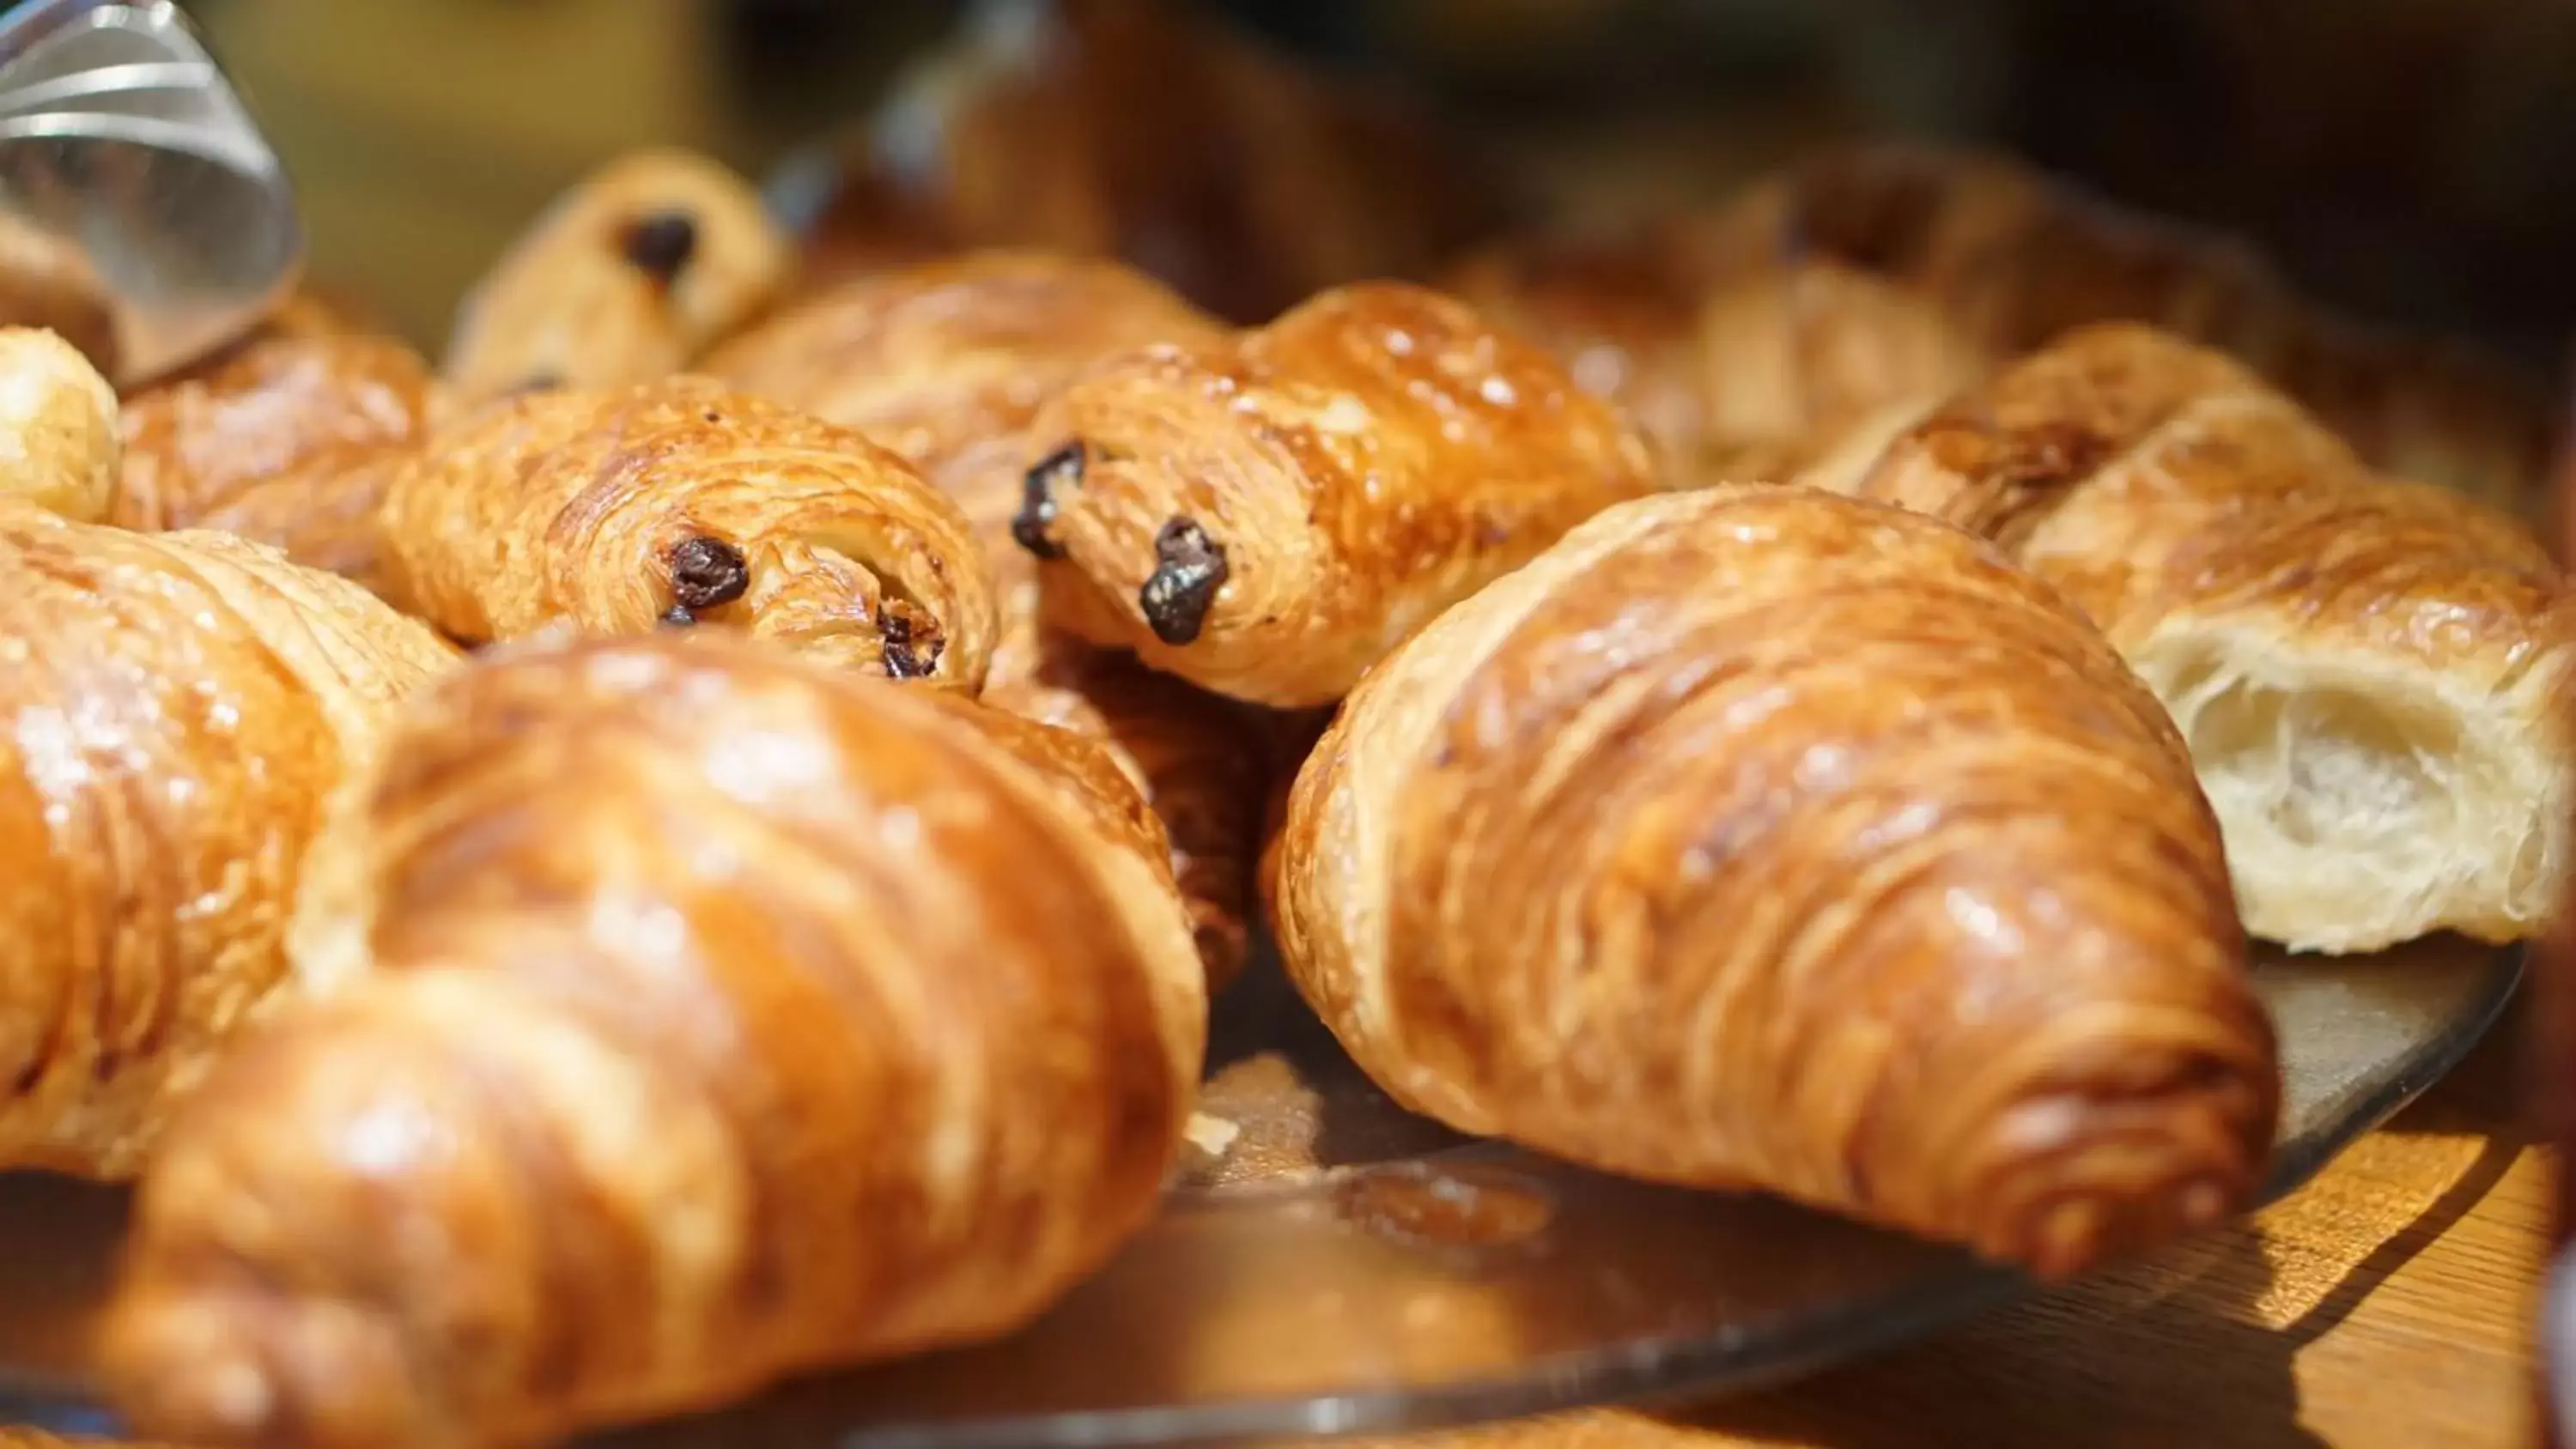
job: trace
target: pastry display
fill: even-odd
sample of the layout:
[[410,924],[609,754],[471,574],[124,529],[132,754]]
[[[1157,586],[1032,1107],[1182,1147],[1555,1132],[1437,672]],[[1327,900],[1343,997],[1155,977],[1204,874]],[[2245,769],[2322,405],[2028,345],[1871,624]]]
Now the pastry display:
[[2447,486],[2519,513],[2535,508],[2554,427],[2547,400],[2515,373],[2453,346],[2370,330],[2307,302],[2248,249],[2227,239],[2122,210],[2005,159],[1911,143],[1882,143],[1822,154],[1708,211],[1505,242],[1458,265],[1448,285],[1574,360],[1588,384],[1635,407],[1669,452],[1725,475],[1791,450],[1830,451],[1819,435],[1893,408],[1922,407],[1984,371],[2088,322],[2143,321],[2232,353],[2308,406],[2381,470]]
[[[0,1377],[115,1418],[52,1420],[197,1449],[516,1449],[721,1408],[682,1439],[1255,1437],[1330,1401],[1345,1428],[1448,1406],[1776,1374],[2036,1280],[2080,1275],[2267,1203],[2476,1037],[2576,865],[2576,601],[2527,528],[2552,416],[2490,359],[2334,316],[2238,241],[2119,209],[2009,160],[1906,143],[1821,151],[1716,204],[1609,215],[1667,151],[1702,179],[1760,172],[1752,141],[1657,132],[1615,184],[1581,185],[1579,136],[1452,135],[1351,67],[1178,0],[990,0],[906,68],[852,144],[752,182],[691,150],[618,154],[535,215],[463,300],[435,361],[309,283],[184,371],[111,389],[100,279],[0,234],[0,322],[1,377],[0,847],[0,1200],[21,1263]],[[1521,230],[1482,145],[1577,194]],[[910,21],[796,8],[814,50]],[[750,158],[766,140],[670,118],[667,132]],[[310,218],[320,268],[345,217]]]
[[287,976],[286,926],[308,845],[341,778],[370,759],[392,706],[453,663],[454,651],[356,586],[221,532],[145,534],[74,520],[100,512],[102,479],[113,482],[114,413],[106,385],[76,352],[48,334],[0,333],[0,372],[19,469],[53,472],[60,486],[27,488],[14,476],[0,502],[0,559],[16,582],[0,605],[0,828],[12,866],[0,879],[0,934],[9,968],[0,995],[0,1068],[12,1086],[0,1113],[0,1164],[120,1178],[138,1168],[174,1108]]
[[1756,1187],[1973,1248],[2051,1278],[2224,1217],[2255,1189],[2277,1106],[2273,1034],[2252,989],[2218,831],[2175,728],[2099,635],[2050,591],[1962,533],[1906,512],[1799,488],[1752,486],[1666,496],[1613,508],[1390,654],[1347,701],[1298,780],[1274,861],[1280,955],[1305,996],[1370,1076],[1413,1111],[1618,1173],[1704,1187]]
[[612,390],[540,389],[485,403],[396,470],[380,513],[387,597],[471,645],[522,636],[559,621],[602,636],[704,624],[735,628],[868,673],[972,691],[981,686],[994,644],[994,605],[975,541],[960,511],[907,464],[844,428],[686,376]]
[[200,369],[142,390],[125,400],[121,411],[122,475],[112,522],[137,529],[211,528],[276,545],[297,562],[375,584],[379,550],[376,516],[393,471],[444,420],[445,394],[419,355],[392,339],[293,322]]
[[1237,698],[1285,708],[1327,703],[1343,694],[1369,665],[1455,600],[1528,559],[1586,516],[1657,486],[1649,450],[1621,416],[1537,349],[1445,296],[1399,283],[1371,283],[1333,290],[1220,345],[1154,347],[1093,367],[1043,408],[1031,432],[1048,450],[1027,472],[1013,536],[1045,565],[1046,609],[1064,627],[1096,642],[1132,648],[1146,663]]
[[785,293],[794,275],[794,253],[750,184],[713,161],[684,152],[656,149],[620,157],[572,189],[532,225],[463,301],[444,360],[443,374],[468,398],[546,385],[598,388],[651,380],[681,371],[704,350],[759,316]]
[[310,906],[356,916],[321,938],[361,941],[368,959],[286,1013],[193,1101],[145,1180],[103,1359],[138,1425],[199,1447],[542,1442],[576,1428],[721,1403],[793,1370],[983,1339],[1018,1326],[1066,1289],[1151,1214],[1190,1108],[1205,1029],[1201,972],[1146,813],[1106,762],[1065,770],[1088,746],[1071,735],[793,657],[753,639],[706,632],[517,647],[452,676],[407,715],[342,844],[355,884]]
[[1906,432],[1864,473],[1859,492],[1934,514],[1989,537],[2095,618],[2180,723],[2223,824],[2245,918],[2256,933],[2305,950],[2370,951],[2441,929],[2507,942],[2538,932],[2567,864],[2568,753],[2557,696],[2576,661],[2576,624],[2562,574],[2523,525],[2455,494],[2371,473],[2340,439],[2237,362],[2146,328],[2113,324],[2081,330],[2003,371]]

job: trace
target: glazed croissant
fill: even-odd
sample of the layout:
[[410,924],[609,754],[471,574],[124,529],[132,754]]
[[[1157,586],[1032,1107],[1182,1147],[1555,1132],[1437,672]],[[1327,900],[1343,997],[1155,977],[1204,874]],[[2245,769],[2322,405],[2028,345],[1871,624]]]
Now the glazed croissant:
[[1780,476],[1828,461],[1850,431],[1869,434],[1864,451],[1919,413],[1986,370],[2091,322],[2139,320],[2229,351],[2310,407],[2376,466],[2521,511],[2534,502],[2554,427],[2548,402],[2512,372],[2450,346],[2370,332],[2305,300],[2253,253],[2225,239],[2111,206],[2006,160],[1906,143],[1854,147],[1799,166],[1710,212],[1660,217],[1622,232],[1520,238],[1464,262],[1447,283],[1465,299],[1570,357],[1587,383],[1637,409],[1668,453],[1703,476]]
[[444,376],[469,398],[540,386],[607,387],[681,372],[699,353],[763,313],[785,293],[794,275],[793,251],[749,183],[711,160],[681,151],[654,149],[628,154],[583,180],[545,212],[466,296],[444,362]]
[[113,522],[137,529],[212,528],[277,545],[297,562],[376,585],[379,548],[377,514],[394,470],[444,419],[444,392],[418,355],[390,337],[309,329],[257,338],[209,367],[141,391],[125,401],[120,417],[124,468]]
[[1304,994],[1375,1081],[1416,1112],[1616,1172],[1690,1185],[1756,1187],[1977,1250],[2054,1277],[2220,1217],[2254,1191],[2277,1109],[2274,1040],[2251,983],[2216,828],[2172,725],[2103,641],[2052,594],[1961,533],[1900,511],[1802,489],[1752,486],[1661,497],[1616,508],[1454,610],[1390,657],[1351,697],[1296,783],[1272,882],[1282,957]]
[[988,553],[999,612],[999,638],[984,699],[1006,709],[1075,731],[1104,744],[1168,826],[1175,870],[1214,986],[1233,977],[1244,954],[1259,803],[1269,777],[1238,710],[1203,693],[1040,626],[1036,562],[1008,534],[1035,449],[1025,434],[1038,408],[1099,357],[1160,342],[1215,342],[1223,329],[1156,283],[1118,263],[1029,252],[991,251],[944,259],[845,284],[786,311],[710,354],[703,369],[730,384],[861,431],[914,464],[959,503]]
[[2535,933],[2565,869],[2569,761],[2555,698],[2576,652],[2564,579],[2526,529],[2457,495],[2369,473],[2343,442],[2236,362],[2146,328],[2112,325],[2082,330],[2001,373],[1900,437],[1859,484],[1864,494],[1937,515],[1992,538],[2094,617],[2180,723],[2223,825],[2245,919],[2255,933],[2301,949],[2365,952],[2443,929],[2503,942]]
[[1448,298],[1399,283],[1369,283],[1329,292],[1223,344],[1148,349],[1092,368],[1043,408],[1031,434],[1050,451],[1028,472],[1014,536],[1044,560],[1047,613],[1085,639],[1133,648],[1148,664],[1225,694],[1279,707],[1326,703],[1344,693],[1371,663],[1458,598],[1532,557],[1581,519],[1655,487],[1648,449],[1608,404],[1577,387],[1557,363]]
[[0,505],[0,560],[13,580],[0,610],[0,790],[0,949],[11,966],[0,994],[0,1070],[12,1087],[0,1114],[0,1163],[120,1178],[140,1166],[167,1116],[286,974],[286,917],[326,800],[344,773],[366,760],[395,701],[454,662],[453,650],[348,581],[295,566],[270,549],[219,533],[144,534],[72,522],[11,501]]
[[550,389],[488,402],[396,472],[380,514],[387,596],[463,642],[519,637],[561,620],[592,634],[624,634],[702,622],[738,627],[839,665],[971,691],[981,686],[993,646],[994,606],[972,534],[958,509],[903,462],[849,431],[685,376],[608,392]]
[[584,1426],[710,1406],[792,1372],[990,1337],[1020,1325],[1086,1273],[1151,1213],[1189,1111],[1204,1041],[1204,989],[1149,817],[1107,764],[1077,739],[964,702],[866,680],[730,635],[701,633],[513,649],[453,677],[411,715],[351,830],[358,889],[317,892],[306,909],[346,911],[373,964],[298,1006],[206,1087],[145,1180],[102,1355],[111,1384],[136,1424],[204,1448],[541,1442]]

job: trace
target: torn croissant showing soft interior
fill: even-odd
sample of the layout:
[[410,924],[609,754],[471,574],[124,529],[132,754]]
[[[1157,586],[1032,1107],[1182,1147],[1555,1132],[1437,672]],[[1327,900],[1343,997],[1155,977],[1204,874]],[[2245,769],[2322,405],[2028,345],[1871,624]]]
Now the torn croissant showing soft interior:
[[1937,515],[1992,539],[2017,561],[2066,591],[2105,631],[2182,725],[2223,826],[2248,928],[2299,950],[2373,951],[2440,930],[2505,942],[2537,933],[2565,858],[2570,772],[2557,696],[2576,666],[2575,616],[2563,574],[2520,523],[2457,494],[2372,473],[2329,432],[2239,364],[2148,328],[2115,325],[2076,331],[1931,413],[1850,477],[1857,492]]

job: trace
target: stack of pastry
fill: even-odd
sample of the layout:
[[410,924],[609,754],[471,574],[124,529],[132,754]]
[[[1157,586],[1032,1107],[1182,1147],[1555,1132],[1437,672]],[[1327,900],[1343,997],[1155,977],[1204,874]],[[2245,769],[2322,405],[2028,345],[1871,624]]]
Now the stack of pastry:
[[1842,470],[1910,418],[1996,365],[2089,322],[2143,321],[2235,355],[2314,412],[2376,467],[2454,488],[2514,512],[2535,508],[2554,436],[2549,401],[2515,373],[2451,344],[2381,332],[2332,314],[2301,297],[2258,257],[2230,239],[2124,210],[2009,160],[1908,143],[1875,143],[1815,157],[1713,208],[1647,218],[1618,229],[1562,228],[1502,241],[1458,263],[1446,275],[1459,294],[1580,361],[1589,381],[1634,405],[1682,467],[1732,476],[1775,474],[1784,466]]
[[[2514,522],[2383,473],[2248,367],[2143,327],[1998,343],[1846,265],[1795,292],[1865,317],[1757,438],[1784,479],[1692,486],[1718,382],[1513,329],[1450,295],[1397,281],[1328,288],[1251,327],[1220,322],[1120,264],[1028,251],[963,253],[791,295],[783,248],[736,177],[659,153],[611,166],[546,216],[474,295],[440,374],[351,324],[275,332],[120,404],[62,343],[7,334],[0,542],[26,578],[0,689],[0,833],[25,859],[0,890],[8,1160],[141,1182],[100,1363],[138,1426],[196,1446],[516,1443],[733,1400],[787,1374],[992,1338],[1038,1315],[1148,1219],[1185,1135],[1213,991],[1242,965],[1258,893],[1294,984],[1372,1078],[1413,1111],[1611,1172],[1690,1186],[1769,1191],[2060,1277],[2224,1218],[2257,1192],[2278,1109],[2276,1044],[2247,969],[2248,931],[2317,951],[2366,950],[2436,930],[2526,937],[2563,857],[2564,766],[2548,702],[2569,671],[2563,582]],[[1661,337],[1721,315],[1678,269],[1590,315]]]

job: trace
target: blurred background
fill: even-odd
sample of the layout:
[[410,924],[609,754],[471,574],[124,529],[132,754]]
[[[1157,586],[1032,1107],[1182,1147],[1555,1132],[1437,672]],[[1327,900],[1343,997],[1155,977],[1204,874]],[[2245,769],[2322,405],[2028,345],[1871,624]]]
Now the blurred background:
[[[1255,34],[1316,72],[1398,91],[1504,178],[1516,205],[1560,213],[1614,213],[1722,191],[1816,143],[1891,131],[1997,143],[2129,201],[2246,231],[2311,291],[2366,316],[2474,332],[2538,367],[2555,367],[2576,300],[2576,6],[2558,0],[1326,0],[1169,0]],[[825,162],[887,144],[867,127],[896,85],[973,23],[989,32],[1044,0],[455,0],[197,0],[190,6],[250,96],[303,187],[322,281],[371,302],[399,331],[435,346],[458,293],[534,210],[581,171],[645,140],[695,145],[759,177],[802,155],[810,190]]]

